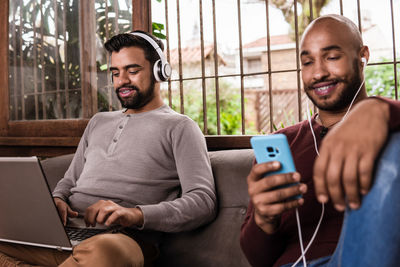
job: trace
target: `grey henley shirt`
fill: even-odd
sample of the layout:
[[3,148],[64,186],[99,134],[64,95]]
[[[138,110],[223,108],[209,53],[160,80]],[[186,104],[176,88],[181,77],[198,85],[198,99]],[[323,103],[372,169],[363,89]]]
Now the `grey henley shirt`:
[[189,230],[208,222],[214,218],[216,213],[216,198],[214,182],[204,137],[196,123],[186,116],[177,113],[165,105],[158,109],[138,114],[126,114],[122,111],[97,113],[89,122],[82,137],[75,155],[69,168],[54,190],[53,196],[62,198],[70,204],[71,208],[83,214],[87,207],[102,199],[109,199],[124,207],[139,207],[144,215],[144,223],[142,229],[166,232],[175,232]]

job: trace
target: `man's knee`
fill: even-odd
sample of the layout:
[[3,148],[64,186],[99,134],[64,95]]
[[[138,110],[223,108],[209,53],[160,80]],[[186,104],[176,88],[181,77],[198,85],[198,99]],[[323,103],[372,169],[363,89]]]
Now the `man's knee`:
[[[134,240],[127,236],[122,234],[101,234],[103,235],[98,235],[84,241],[74,248],[72,257],[65,262],[65,266],[113,266],[143,266],[144,262],[143,254],[139,245]],[[74,265],[69,263],[74,262]]]

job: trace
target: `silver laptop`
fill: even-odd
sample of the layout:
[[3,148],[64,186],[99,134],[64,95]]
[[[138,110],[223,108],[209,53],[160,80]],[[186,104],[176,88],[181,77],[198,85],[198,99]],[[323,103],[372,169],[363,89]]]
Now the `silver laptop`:
[[[105,227],[88,228],[81,230],[85,233],[85,237],[80,236],[70,238],[67,233],[67,230],[63,225],[54,202],[46,179],[39,160],[35,157],[0,157],[0,241],[58,249],[59,250],[70,250],[83,239],[106,230]],[[73,224],[67,229],[85,228],[83,219],[69,221]],[[71,235],[78,235],[74,233]]]

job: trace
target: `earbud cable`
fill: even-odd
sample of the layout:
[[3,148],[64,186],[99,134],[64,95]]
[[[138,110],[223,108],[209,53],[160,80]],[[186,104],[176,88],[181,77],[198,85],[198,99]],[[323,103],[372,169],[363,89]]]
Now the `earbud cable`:
[[[323,219],[325,208],[324,203],[322,203],[322,209],[321,213],[320,218],[317,225],[312,237],[309,242],[306,248],[304,250],[304,243],[303,245],[301,226],[300,219],[297,207],[296,210],[296,218],[299,237],[299,241],[301,250],[301,255],[297,260],[291,267],[295,267],[302,259],[303,261],[303,266],[306,267],[307,265],[305,254],[306,253],[313,242],[316,236]],[[319,157],[319,152],[315,134],[312,125],[311,118],[309,112],[310,112],[309,105],[309,100],[306,100],[307,110],[306,112],[308,121],[312,135],[314,143],[314,147],[317,154]],[[353,104],[361,89],[365,82],[365,75],[362,82],[359,87],[350,104],[345,114],[342,118],[339,123],[341,123],[347,116]]]

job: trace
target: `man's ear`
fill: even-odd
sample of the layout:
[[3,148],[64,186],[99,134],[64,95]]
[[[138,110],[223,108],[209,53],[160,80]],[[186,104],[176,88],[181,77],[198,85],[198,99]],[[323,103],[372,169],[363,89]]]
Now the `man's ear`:
[[368,46],[363,46],[360,50],[359,57],[360,55],[360,60],[361,68],[362,66],[364,71],[365,65],[366,67],[368,60],[369,62],[369,55],[370,57],[369,50]]

